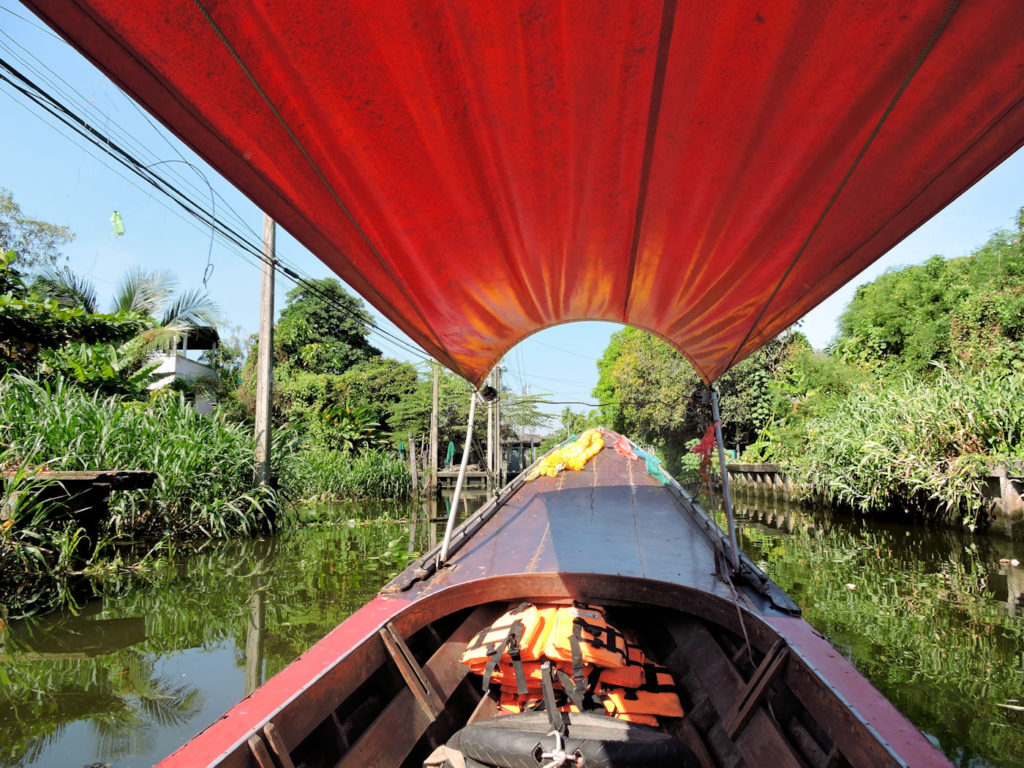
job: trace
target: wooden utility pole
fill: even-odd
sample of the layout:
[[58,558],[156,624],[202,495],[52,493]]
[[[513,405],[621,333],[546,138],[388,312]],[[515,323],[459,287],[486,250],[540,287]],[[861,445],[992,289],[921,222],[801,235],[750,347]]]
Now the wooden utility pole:
[[255,413],[256,463],[257,480],[262,486],[271,483],[271,440],[272,434],[271,415],[273,360],[274,280],[275,252],[275,222],[265,213],[264,218],[260,320],[258,342],[257,378]]
[[265,619],[265,590],[257,587],[252,593],[249,605],[249,617],[246,632],[246,641],[244,673],[245,681],[245,695],[247,696],[256,690],[262,683],[262,677],[264,653]]
[[[494,446],[493,429],[494,401],[487,401],[487,424],[486,447],[486,468],[489,478],[494,478],[494,465],[493,446]],[[489,380],[489,384],[493,386],[494,378],[494,371],[492,370]]]
[[418,496],[419,492],[419,484],[417,466],[417,452],[411,431],[408,435],[409,461],[413,494]]
[[432,365],[433,371],[432,396],[432,406],[430,422],[429,453],[429,471],[428,492],[432,494],[436,492],[438,481],[437,475],[438,471],[438,419],[439,397],[439,365],[435,360]]
[[493,401],[494,407],[494,431],[495,433],[494,444],[495,461],[493,473],[495,478],[496,485],[499,489],[504,485],[503,478],[502,450],[501,433],[501,400],[500,396],[501,388],[501,367],[500,363],[494,368],[494,387],[498,394]]

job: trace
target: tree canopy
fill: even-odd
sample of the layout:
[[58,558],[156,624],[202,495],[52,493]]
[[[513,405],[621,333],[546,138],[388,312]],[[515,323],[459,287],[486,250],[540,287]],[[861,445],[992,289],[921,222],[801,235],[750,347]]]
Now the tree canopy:
[[0,254],[11,250],[16,253],[18,266],[27,270],[56,264],[59,258],[61,246],[73,240],[74,235],[67,226],[57,225],[35,219],[23,213],[10,192],[0,187]]
[[[711,420],[710,409],[691,397],[705,386],[684,356],[662,340],[643,330],[627,327],[615,333],[598,364],[599,378],[593,394],[602,402],[602,419],[607,425],[639,442],[656,447],[672,465],[687,452],[687,445],[703,435]],[[807,342],[801,334],[784,334],[729,371],[717,381],[725,437],[728,442],[746,444],[753,441],[772,413],[772,396],[769,386],[773,373],[787,357],[791,346]]]
[[372,321],[361,300],[346,292],[338,280],[331,278],[304,281],[289,292],[275,331],[275,358],[277,363],[294,369],[327,374],[341,374],[356,364],[381,355],[381,351],[371,345],[368,339]]
[[98,314],[79,307],[65,306],[30,289],[20,271],[13,266],[18,257],[12,250],[0,255],[0,325],[4,330],[0,340],[0,375],[12,371],[34,376],[38,369],[44,351],[79,345],[121,345],[150,327],[150,323],[144,316],[129,312],[119,312],[111,314]]
[[840,316],[836,351],[848,362],[865,365],[891,373],[906,371],[917,374],[928,372],[935,363],[949,364],[961,362],[973,367],[1024,365],[1024,212],[1022,208],[1016,231],[1001,230],[993,235],[983,247],[970,256],[948,259],[936,255],[923,264],[888,271],[872,282],[859,287],[845,312]]

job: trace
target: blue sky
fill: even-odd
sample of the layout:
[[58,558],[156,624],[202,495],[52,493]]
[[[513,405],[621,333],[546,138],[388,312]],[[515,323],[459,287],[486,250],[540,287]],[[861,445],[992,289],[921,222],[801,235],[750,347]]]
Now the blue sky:
[[[208,260],[214,265],[206,287],[220,306],[225,322],[246,334],[255,331],[258,317],[259,267],[216,239],[211,245],[210,233],[133,175],[61,127],[5,84],[0,85],[0,185],[12,193],[26,215],[70,226],[77,239],[64,249],[71,269],[95,282],[102,302],[107,301],[119,277],[132,266],[172,271],[184,289],[201,287]],[[144,113],[111,82],[13,0],[0,0],[0,58],[78,107],[98,129],[128,146],[141,160],[188,189],[192,198],[208,207],[212,186],[218,217],[247,234],[250,241],[259,242],[263,216],[257,208]],[[1010,227],[1024,199],[1024,151],[1020,151],[806,317],[801,327],[816,347],[824,347],[835,333],[835,321],[859,284],[869,281],[888,268],[921,262],[935,254],[953,257],[968,254],[998,229]],[[528,385],[532,394],[547,393],[556,401],[588,401],[597,376],[595,364],[617,326],[609,323],[580,323],[551,328],[528,339],[505,357],[506,376],[517,391]],[[324,277],[331,274],[318,260],[278,228],[278,254],[305,276]],[[388,339],[375,335],[373,341],[388,355],[410,360],[415,356]],[[125,236],[114,236],[110,220],[114,209],[123,216]],[[278,308],[292,283],[278,279]],[[383,328],[401,334],[391,324],[379,317]],[[547,408],[557,414],[562,405]]]

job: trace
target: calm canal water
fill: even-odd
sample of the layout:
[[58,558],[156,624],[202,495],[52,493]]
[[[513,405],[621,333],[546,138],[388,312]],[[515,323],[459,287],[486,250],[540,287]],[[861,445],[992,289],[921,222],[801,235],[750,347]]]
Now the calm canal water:
[[[0,766],[150,766],[206,726],[258,684],[278,671],[371,597],[411,556],[428,548],[443,531],[443,523],[425,525],[421,506],[378,505],[369,507],[336,506],[320,512],[337,522],[299,529],[266,540],[210,543],[200,548],[174,550],[148,573],[108,578],[95,585],[100,595],[77,609],[8,624],[0,633]],[[935,739],[955,764],[980,768],[1024,765],[1024,711],[1012,708],[1024,706],[1024,623],[1020,598],[1024,586],[1023,547],[1004,540],[831,518],[756,497],[740,497],[742,546],[803,608],[806,616],[913,721]],[[415,512],[417,524],[404,522]]]

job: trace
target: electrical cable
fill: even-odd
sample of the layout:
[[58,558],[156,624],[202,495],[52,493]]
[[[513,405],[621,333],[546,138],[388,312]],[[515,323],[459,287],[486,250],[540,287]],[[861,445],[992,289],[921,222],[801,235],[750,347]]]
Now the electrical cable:
[[536,339],[530,339],[529,342],[552,350],[582,358],[592,362],[597,362],[599,359],[569,350],[564,349],[542,342]]
[[[6,71],[11,77],[0,72],[0,79],[37,106],[158,190],[186,212],[220,236],[222,240],[261,262],[267,261],[260,248],[248,242],[242,234],[218,220],[179,187],[163,178],[121,145],[99,131],[36,83],[19,71],[4,59],[0,57],[0,70]],[[381,328],[368,314],[361,316],[341,304],[294,268],[275,257],[271,266],[281,274],[349,316],[366,324],[373,331],[417,357],[425,357],[423,350]]]

